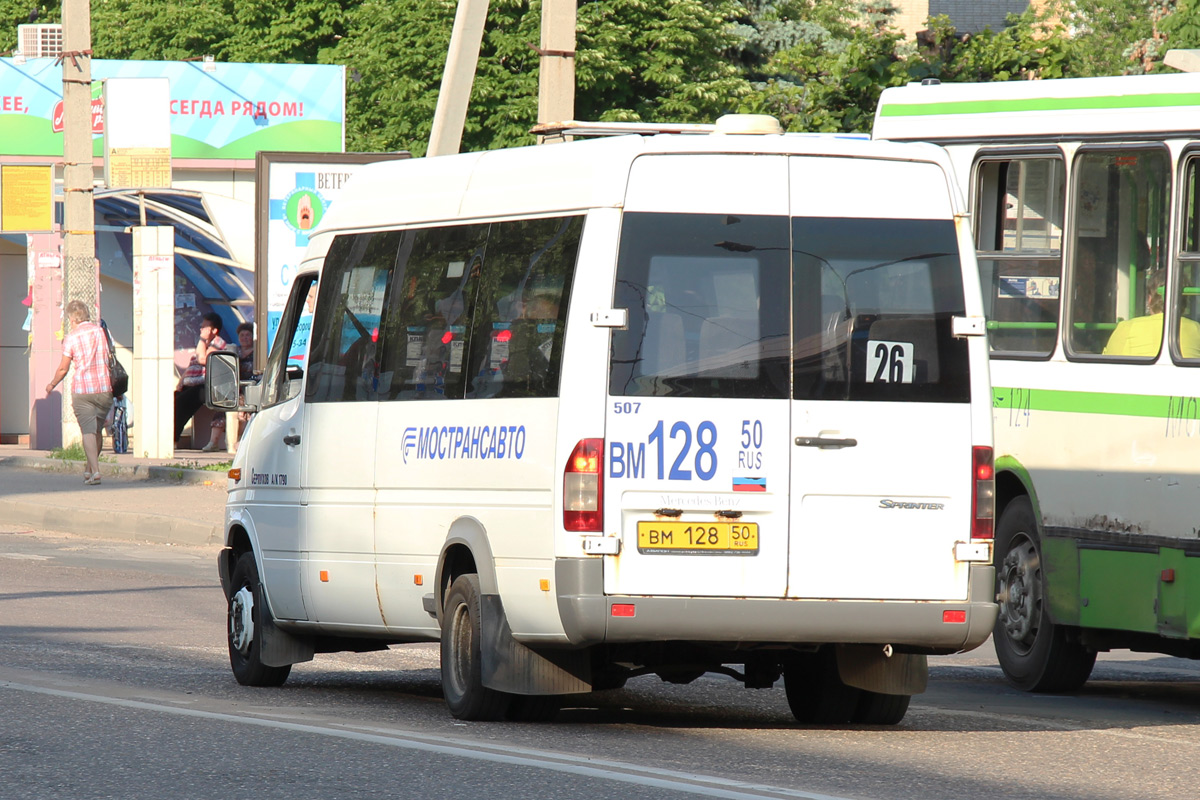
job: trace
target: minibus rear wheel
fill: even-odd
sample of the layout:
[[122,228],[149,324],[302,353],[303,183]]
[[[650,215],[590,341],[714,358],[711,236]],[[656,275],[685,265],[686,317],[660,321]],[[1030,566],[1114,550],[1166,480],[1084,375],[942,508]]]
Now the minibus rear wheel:
[[231,591],[228,600],[228,622],[227,626],[228,646],[232,671],[239,684],[258,687],[274,687],[282,685],[290,674],[291,665],[274,667],[264,664],[261,659],[261,634],[268,610],[264,599],[253,552],[247,551],[238,556],[231,578]]
[[808,724],[841,724],[850,722],[858,707],[861,695],[861,691],[842,682],[838,670],[835,652],[832,647],[824,647],[815,653],[794,653],[785,661],[783,673],[786,697],[793,715],[798,722]]
[[481,611],[479,579],[475,573],[466,573],[454,579],[447,594],[443,619],[440,651],[442,684],[445,701],[452,715],[458,719],[483,721],[504,719],[512,696],[482,685],[481,634]]

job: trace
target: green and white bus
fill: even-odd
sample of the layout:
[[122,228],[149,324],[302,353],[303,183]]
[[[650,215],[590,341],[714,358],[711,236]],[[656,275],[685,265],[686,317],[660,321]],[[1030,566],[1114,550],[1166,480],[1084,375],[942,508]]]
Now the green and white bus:
[[1091,674],[1097,652],[1124,649],[1200,658],[1200,204],[1200,73],[984,84],[914,84],[884,91],[872,135],[880,139],[936,142],[948,148],[970,203],[987,319],[993,389],[997,517],[995,556],[1000,613],[993,633],[998,659],[1010,683],[1027,691],[1077,690]]

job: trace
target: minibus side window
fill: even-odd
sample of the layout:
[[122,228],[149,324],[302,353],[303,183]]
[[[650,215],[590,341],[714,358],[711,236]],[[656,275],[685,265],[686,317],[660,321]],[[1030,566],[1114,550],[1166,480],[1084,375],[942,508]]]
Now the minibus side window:
[[300,320],[311,321],[311,310],[307,308],[310,290],[316,289],[316,275],[306,274],[297,278],[282,316],[262,377],[262,407],[268,407],[290,399],[298,394],[300,382],[304,375],[303,361],[289,357],[308,335],[308,328],[300,329]]
[[558,392],[567,307],[583,225],[582,216],[560,218],[499,222],[490,226],[474,321],[467,398],[556,397]]
[[378,399],[379,385],[378,353],[381,319],[385,297],[402,234],[397,232],[359,234],[337,237],[326,257],[322,274],[318,313],[314,319],[308,358],[307,402],[366,401]]
[[464,396],[467,355],[470,349],[470,321],[473,317],[479,272],[482,267],[488,228],[486,223],[408,230],[397,256],[383,329],[383,352],[380,362],[380,399],[397,400],[427,400],[460,399]]
[[951,318],[966,313],[961,268],[954,224],[948,220],[797,218],[793,221],[794,398],[798,400],[831,400],[969,402],[969,367],[966,341],[952,336]]
[[788,394],[789,233],[787,217],[747,215],[640,213],[624,214],[613,307],[628,309],[628,327],[612,332],[609,391],[615,396],[662,396],[786,398]]
[[1170,182],[1168,153],[1164,148],[1122,150],[1098,149],[1081,152],[1076,161],[1073,180],[1071,268],[1068,272],[1070,321],[1067,330],[1068,357],[1106,356],[1151,361],[1159,355],[1164,327],[1165,285]]

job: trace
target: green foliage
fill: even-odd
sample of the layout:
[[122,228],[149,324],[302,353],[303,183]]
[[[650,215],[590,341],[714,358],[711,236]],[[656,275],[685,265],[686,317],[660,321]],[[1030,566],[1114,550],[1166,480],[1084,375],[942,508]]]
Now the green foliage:
[[185,5],[148,0],[91,0],[94,54],[101,58],[145,60],[188,60],[212,54],[219,61],[278,63],[317,63],[322,51],[332,47],[345,32],[348,14],[347,3],[330,3],[323,0],[193,0]]
[[[451,0],[411,0],[403,4],[377,0],[367,0],[351,12],[347,34],[333,48],[322,53],[321,62],[348,65],[347,101],[347,149],[362,151],[409,150],[419,156],[426,151],[454,19],[455,5]],[[528,132],[536,120],[538,55],[529,45],[539,42],[540,8],[514,0],[494,0],[490,7],[463,137],[464,151],[534,143]]]
[[755,83],[753,92],[743,100],[741,111],[772,114],[790,131],[869,131],[878,97],[884,87],[905,81],[905,71],[896,50],[903,36],[890,26],[892,11],[890,5],[860,3],[834,12],[830,5],[808,1],[759,5],[768,26],[785,23],[789,35],[776,34],[771,41],[792,45],[771,54],[759,44],[754,49],[767,59],[755,72],[764,79]]
[[733,24],[743,9],[731,0],[598,0],[580,5],[577,19],[576,118],[607,121],[709,122],[734,108],[737,98],[747,93],[750,87],[728,55],[740,41]]
[[[83,449],[81,442],[77,441],[72,443],[65,448],[59,447],[54,448],[47,453],[47,458],[59,460],[64,462],[71,461],[77,461],[82,462],[86,461],[86,455]],[[98,457],[98,461],[102,463],[115,463],[115,458],[101,454]]]
[[1187,49],[1195,49],[1200,48],[1200,3],[1196,0],[1178,0],[1173,13],[1165,17],[1160,24],[1160,28],[1167,38],[1167,42],[1171,48]]
[[999,31],[986,30],[961,37],[946,16],[931,17],[925,40],[926,46],[909,59],[908,70],[913,79],[935,77],[943,81],[972,82],[1020,80],[1065,77],[1069,59],[1061,26],[1055,26],[1029,9],[1022,15],[1010,15],[1007,26]]
[[1156,16],[1166,5],[1174,6],[1174,2],[1164,3],[1159,0],[1053,0],[1046,9],[1046,16],[1056,15],[1072,34],[1063,42],[1071,66],[1066,77],[1084,77],[1143,73],[1146,67],[1134,44],[1140,43],[1143,56],[1147,44],[1155,39]]
[[[0,54],[7,55],[17,47],[17,26],[24,24],[48,24],[61,22],[61,2],[48,2],[40,3],[33,0],[0,0]],[[36,17],[32,21],[30,17],[36,10]]]

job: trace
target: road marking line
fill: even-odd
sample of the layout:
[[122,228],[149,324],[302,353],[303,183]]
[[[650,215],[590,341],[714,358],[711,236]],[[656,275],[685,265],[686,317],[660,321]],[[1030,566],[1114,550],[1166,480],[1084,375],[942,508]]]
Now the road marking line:
[[472,739],[406,733],[377,728],[327,727],[289,722],[269,718],[199,710],[51,688],[0,680],[0,689],[25,692],[128,708],[339,738],[454,757],[548,770],[580,776],[727,800],[762,800],[766,798],[786,798],[790,800],[850,800],[848,798],[647,767],[622,762],[587,759],[580,763],[584,757],[507,747],[500,750]]

